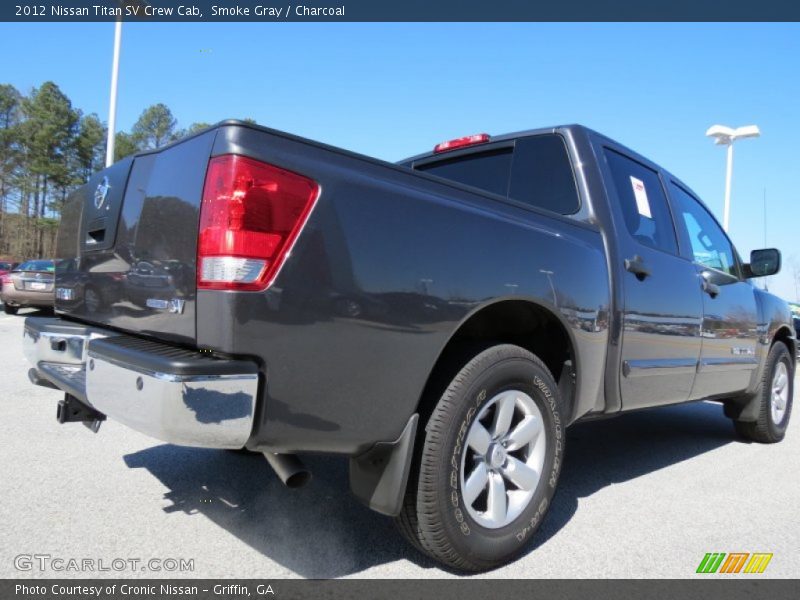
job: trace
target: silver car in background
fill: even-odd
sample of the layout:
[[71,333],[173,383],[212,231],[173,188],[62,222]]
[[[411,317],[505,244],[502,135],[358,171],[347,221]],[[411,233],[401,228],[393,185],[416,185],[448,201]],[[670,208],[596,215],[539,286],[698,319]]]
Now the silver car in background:
[[20,308],[31,307],[52,309],[54,305],[54,278],[55,264],[53,260],[30,260],[21,264],[9,273],[2,277],[2,291],[0,295],[2,299],[4,312],[15,316]]

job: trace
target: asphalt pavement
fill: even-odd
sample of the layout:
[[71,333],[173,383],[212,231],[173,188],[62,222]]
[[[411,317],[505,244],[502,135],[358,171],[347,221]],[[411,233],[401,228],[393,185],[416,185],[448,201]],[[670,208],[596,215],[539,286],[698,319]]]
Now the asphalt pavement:
[[[167,445],[109,421],[95,435],[80,424],[59,425],[54,417],[60,392],[30,385],[21,345],[23,311],[16,317],[0,314],[0,399],[3,419],[0,449],[0,577],[204,577],[410,578],[455,577],[409,547],[396,531],[391,520],[367,510],[348,493],[346,458],[323,456],[306,457],[315,479],[304,489],[286,490],[261,456]],[[528,553],[514,563],[482,576],[506,578],[692,578],[706,552],[766,552],[774,555],[762,577],[797,577],[800,573],[800,477],[800,424],[794,422],[781,444],[761,445],[739,441],[718,403],[693,403],[577,425],[568,430],[565,461],[555,501]],[[89,559],[95,571],[82,571]]]

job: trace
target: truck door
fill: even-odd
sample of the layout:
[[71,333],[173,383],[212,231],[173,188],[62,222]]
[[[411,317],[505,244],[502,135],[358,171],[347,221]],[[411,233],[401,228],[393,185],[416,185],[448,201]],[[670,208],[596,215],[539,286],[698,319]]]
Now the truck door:
[[703,297],[704,313],[701,332],[702,342],[700,361],[691,399],[696,399],[740,392],[747,388],[757,363],[756,359],[758,310],[753,285],[741,277],[740,265],[734,248],[727,236],[711,214],[693,195],[675,182],[670,182],[669,188],[677,223],[683,253],[694,262]]
[[673,219],[660,176],[655,168],[618,150],[605,147],[604,152],[607,184],[618,242],[623,303],[622,318],[620,392],[623,410],[680,402],[689,399],[695,376],[701,348],[700,328],[703,308],[702,294],[693,263],[680,255]]

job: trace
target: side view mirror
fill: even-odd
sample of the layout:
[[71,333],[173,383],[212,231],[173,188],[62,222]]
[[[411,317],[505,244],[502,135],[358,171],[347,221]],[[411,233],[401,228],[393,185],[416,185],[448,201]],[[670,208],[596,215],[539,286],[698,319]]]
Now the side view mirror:
[[773,248],[767,249],[752,250],[750,258],[750,262],[745,269],[748,278],[753,277],[761,277],[773,275],[779,272],[781,267],[781,254],[779,250]]

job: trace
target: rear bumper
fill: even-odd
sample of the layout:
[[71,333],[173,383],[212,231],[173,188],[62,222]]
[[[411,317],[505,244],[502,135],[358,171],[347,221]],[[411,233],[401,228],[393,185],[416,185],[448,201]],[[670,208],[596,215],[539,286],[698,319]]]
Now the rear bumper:
[[112,419],[160,440],[181,445],[215,448],[242,448],[252,431],[258,385],[258,367],[254,362],[243,360],[221,360],[199,353],[54,318],[28,317],[23,332],[25,354],[38,376]]
[[3,285],[2,296],[3,302],[14,306],[37,307],[52,307],[54,304],[54,294],[52,290],[45,292],[26,290],[18,290],[12,285]]

